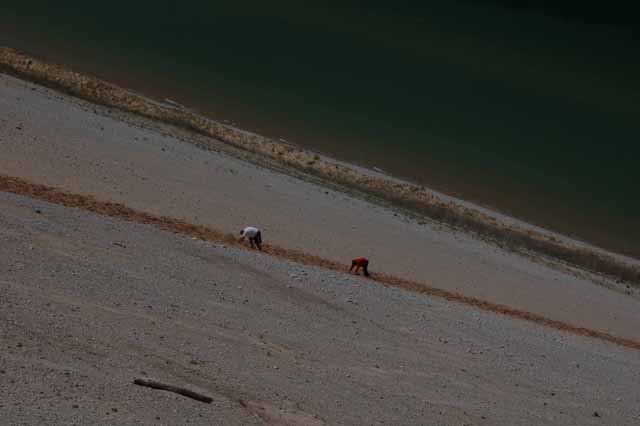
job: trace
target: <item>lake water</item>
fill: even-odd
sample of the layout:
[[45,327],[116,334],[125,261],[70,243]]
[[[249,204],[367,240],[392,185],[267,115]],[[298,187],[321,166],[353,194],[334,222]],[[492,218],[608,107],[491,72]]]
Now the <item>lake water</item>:
[[73,67],[157,98],[170,98],[214,118],[229,120],[244,128],[311,148],[341,159],[379,168],[428,186],[622,253],[640,257],[640,227],[637,223],[640,207],[637,186],[640,182],[639,153],[640,58],[635,30],[621,22],[588,23],[594,14],[571,20],[534,10],[507,10],[487,1],[480,6],[461,1],[403,2],[373,1],[359,7],[356,1],[336,2],[334,7],[313,6],[313,2],[225,2],[189,0],[162,3],[145,0],[124,2],[50,1],[19,2],[6,0],[0,6],[0,42]]

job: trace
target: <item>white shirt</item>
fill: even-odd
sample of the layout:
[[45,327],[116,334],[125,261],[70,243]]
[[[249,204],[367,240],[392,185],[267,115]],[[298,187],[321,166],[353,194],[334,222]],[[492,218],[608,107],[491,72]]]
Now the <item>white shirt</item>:
[[248,238],[252,238],[254,237],[260,232],[258,228],[253,227],[249,226],[250,227],[245,227],[243,231],[243,236],[245,236]]

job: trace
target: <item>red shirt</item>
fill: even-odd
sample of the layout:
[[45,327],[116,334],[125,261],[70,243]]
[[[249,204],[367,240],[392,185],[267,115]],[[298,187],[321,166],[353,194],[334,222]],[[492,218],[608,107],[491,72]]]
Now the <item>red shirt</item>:
[[366,264],[368,264],[368,259],[364,258],[365,257],[361,257],[353,260],[352,263],[358,266],[363,266]]

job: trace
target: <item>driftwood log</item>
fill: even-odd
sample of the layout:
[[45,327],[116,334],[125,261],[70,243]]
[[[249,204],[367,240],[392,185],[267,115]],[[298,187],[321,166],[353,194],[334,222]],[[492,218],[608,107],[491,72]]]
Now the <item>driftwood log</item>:
[[141,379],[135,379],[133,383],[140,386],[149,387],[155,389],[163,390],[179,394],[192,399],[205,403],[210,403],[214,400],[209,397],[199,393],[192,391],[188,389],[159,382],[153,380]]

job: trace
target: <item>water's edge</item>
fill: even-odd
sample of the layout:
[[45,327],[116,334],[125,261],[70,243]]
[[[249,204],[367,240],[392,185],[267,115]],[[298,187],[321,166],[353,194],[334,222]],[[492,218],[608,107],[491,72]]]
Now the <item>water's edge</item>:
[[464,229],[494,242],[503,247],[518,251],[530,251],[557,259],[590,271],[603,274],[640,286],[640,267],[634,261],[577,241],[525,224],[459,200],[444,196],[421,186],[391,178],[327,158],[306,150],[217,122],[182,108],[149,99],[93,77],[79,73],[58,65],[45,62],[28,54],[0,46],[0,71],[53,88],[92,102],[105,105],[181,127],[199,134],[214,138],[240,149],[262,156],[288,167],[354,189],[415,213],[459,229]]

